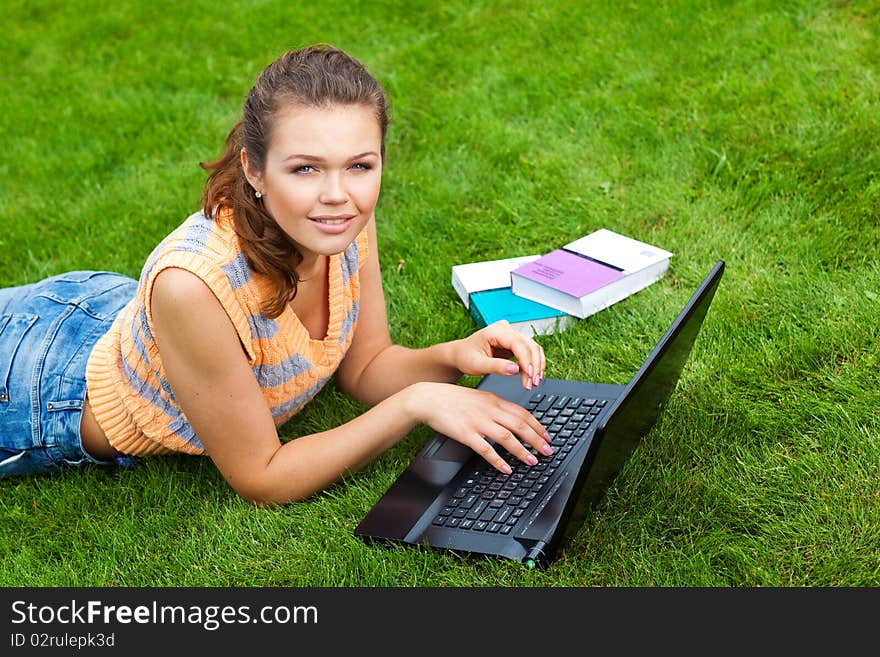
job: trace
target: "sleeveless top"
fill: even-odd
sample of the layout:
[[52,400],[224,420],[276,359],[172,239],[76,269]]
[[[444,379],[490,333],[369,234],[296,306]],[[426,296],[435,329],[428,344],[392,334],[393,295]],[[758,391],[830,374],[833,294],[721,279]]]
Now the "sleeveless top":
[[179,406],[168,383],[152,330],[151,293],[156,274],[169,267],[182,268],[198,276],[214,293],[231,320],[277,427],[288,420],[319,392],[338,367],[351,344],[359,307],[359,269],[367,260],[368,244],[366,227],[343,253],[329,256],[329,323],[324,339],[313,339],[289,306],[277,319],[266,319],[261,312],[262,303],[273,292],[269,279],[250,270],[229,216],[221,214],[215,221],[198,212],[187,219],[155,248],[143,268],[135,297],[121,310],[107,333],[95,345],[87,363],[87,392],[93,412],[112,446],[123,453],[137,456],[175,452],[204,455],[205,449]]

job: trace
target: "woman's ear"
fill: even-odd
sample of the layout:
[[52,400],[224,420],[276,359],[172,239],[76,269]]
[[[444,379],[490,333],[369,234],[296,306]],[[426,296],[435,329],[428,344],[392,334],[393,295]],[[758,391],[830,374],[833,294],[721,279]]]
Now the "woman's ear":
[[262,192],[262,175],[258,172],[254,172],[249,166],[249,164],[246,149],[242,148],[240,152],[241,163],[244,174],[246,178],[255,191]]

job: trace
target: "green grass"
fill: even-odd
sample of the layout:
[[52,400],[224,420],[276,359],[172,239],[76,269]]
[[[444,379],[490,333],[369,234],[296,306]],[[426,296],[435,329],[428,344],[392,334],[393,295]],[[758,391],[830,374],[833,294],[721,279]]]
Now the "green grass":
[[[726,259],[728,270],[670,409],[559,560],[545,571],[526,571],[518,564],[411,548],[386,549],[362,544],[351,531],[431,434],[423,427],[356,475],[308,501],[274,511],[258,510],[239,499],[207,460],[183,456],[151,459],[131,471],[92,470],[0,482],[0,585],[59,586],[877,586],[880,582],[880,394],[878,390],[880,200],[880,13],[875,2],[766,1],[720,2],[515,2],[227,3],[101,3],[7,1],[0,22],[0,131],[0,285],[9,286],[72,269],[108,269],[135,276],[152,247],[196,207],[205,175],[197,164],[216,155],[256,73],[285,49],[325,40],[346,49],[369,65],[393,97],[387,168],[377,217],[391,332],[397,341],[414,347],[460,337],[474,329],[448,281],[453,263],[542,252],[603,226],[673,250],[671,272],[659,283],[543,342],[550,376],[625,383],[716,258]],[[343,423],[363,409],[330,387],[281,431],[284,439]]]

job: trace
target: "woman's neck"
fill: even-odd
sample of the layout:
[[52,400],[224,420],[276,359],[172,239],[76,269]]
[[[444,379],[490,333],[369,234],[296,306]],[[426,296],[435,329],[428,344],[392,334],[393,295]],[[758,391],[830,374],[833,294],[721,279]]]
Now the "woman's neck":
[[298,279],[303,281],[312,280],[320,276],[324,273],[327,257],[319,254],[311,254],[303,259],[296,268]]

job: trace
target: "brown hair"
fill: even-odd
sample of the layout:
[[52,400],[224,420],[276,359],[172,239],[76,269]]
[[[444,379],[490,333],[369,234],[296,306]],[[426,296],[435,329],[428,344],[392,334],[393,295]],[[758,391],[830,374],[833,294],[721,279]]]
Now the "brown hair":
[[268,212],[245,177],[240,158],[240,150],[245,147],[249,166],[263,172],[274,120],[281,111],[292,104],[310,107],[325,107],[331,105],[364,105],[374,109],[381,129],[381,158],[385,159],[385,138],[388,122],[387,98],[382,87],[361,63],[337,48],[324,44],[318,44],[295,51],[286,52],[262,71],[247,95],[240,120],[233,127],[226,140],[224,153],[217,160],[200,164],[210,172],[201,200],[206,216],[216,219],[222,211],[230,211],[247,262],[254,271],[268,276],[275,283],[276,293],[264,303],[263,314],[270,318],[277,318],[297,292],[298,277],[295,267],[301,262],[302,256],[295,244],[283,231]]

